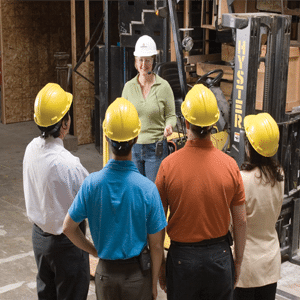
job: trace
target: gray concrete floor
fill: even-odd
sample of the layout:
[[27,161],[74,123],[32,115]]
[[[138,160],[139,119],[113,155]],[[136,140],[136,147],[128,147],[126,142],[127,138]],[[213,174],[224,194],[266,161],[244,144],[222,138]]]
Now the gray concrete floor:
[[[37,299],[35,278],[37,271],[33,255],[31,237],[31,230],[32,226],[27,219],[23,194],[22,179],[22,162],[25,149],[28,143],[39,134],[38,130],[33,122],[26,122],[7,125],[0,124],[0,275],[0,300],[32,300]],[[300,267],[287,261],[282,263],[281,279],[278,283],[278,294],[275,299],[300,299]],[[93,144],[80,146],[73,154],[79,157],[82,163],[90,173],[102,169],[102,158],[96,150]],[[90,287],[88,298],[90,300],[96,299],[94,283],[92,280]],[[166,300],[166,294],[158,288],[159,292],[158,300]]]
[[[5,125],[0,122],[0,275],[0,300],[32,300],[37,299],[36,290],[36,283],[35,279],[37,271],[32,249],[31,234],[32,225],[28,220],[26,214],[23,192],[22,179],[22,162],[25,149],[28,143],[35,137],[39,135],[39,131],[33,122],[25,122],[21,123]],[[73,152],[74,155],[79,157],[82,163],[90,173],[102,169],[102,156],[100,156],[92,143],[88,145],[79,146],[77,151]],[[94,281],[91,281],[88,298],[88,300],[96,300]],[[160,290],[159,300],[166,299],[164,292]]]

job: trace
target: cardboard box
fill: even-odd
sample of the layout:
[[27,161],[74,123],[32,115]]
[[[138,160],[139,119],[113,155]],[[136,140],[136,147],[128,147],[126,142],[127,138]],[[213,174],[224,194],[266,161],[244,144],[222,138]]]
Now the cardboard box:
[[[220,69],[224,70],[223,71],[223,75],[222,79],[233,81],[233,68],[232,70],[231,66],[225,65],[220,62],[198,62],[196,71],[198,76],[202,76],[209,72],[213,70]],[[208,77],[216,77],[218,74],[219,73],[215,73]]]
[[232,81],[221,81],[220,83],[220,87],[227,101],[230,99],[231,99],[232,89],[233,85]]
[[256,1],[238,0],[234,0],[233,3],[234,14],[235,13],[249,13],[258,12],[258,10],[256,7]]
[[234,60],[235,54],[235,47],[229,44],[223,43],[221,46],[221,60],[226,62],[230,62],[230,61]]
[[[300,54],[299,47],[290,47],[288,73],[287,88],[286,107],[286,111],[291,111],[293,107],[300,105],[300,58]],[[256,106],[256,110],[262,110],[263,94],[264,81],[265,71],[265,66],[262,62],[258,70],[257,83]],[[266,46],[262,46],[261,56],[265,56],[266,52]]]

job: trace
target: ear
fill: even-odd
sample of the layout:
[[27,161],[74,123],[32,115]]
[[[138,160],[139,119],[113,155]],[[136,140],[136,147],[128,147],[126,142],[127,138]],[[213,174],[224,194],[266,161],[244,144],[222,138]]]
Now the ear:
[[186,120],[185,119],[186,128],[189,129],[190,129],[190,123]]
[[68,115],[68,119],[62,122],[62,125],[63,129],[66,129],[68,125],[68,123],[70,120],[70,115]]
[[67,121],[63,121],[61,125],[61,127],[64,131],[67,127],[67,123],[69,123]]
[[134,66],[137,71],[138,71],[136,63],[136,58],[134,58]]
[[136,144],[138,137],[135,137],[135,138],[129,141],[129,144],[133,146],[135,144]]

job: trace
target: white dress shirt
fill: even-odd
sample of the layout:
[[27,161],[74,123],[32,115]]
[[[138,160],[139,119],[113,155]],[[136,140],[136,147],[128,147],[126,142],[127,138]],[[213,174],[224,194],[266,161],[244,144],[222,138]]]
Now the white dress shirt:
[[79,158],[72,155],[69,151],[64,148],[62,139],[50,137],[46,139],[39,137],[32,140],[27,147],[25,153],[23,161],[23,183],[25,200],[27,215],[30,221],[38,226],[44,231],[51,234],[58,235],[62,233],[63,222],[68,210],[85,178],[88,176],[88,172],[81,164]]

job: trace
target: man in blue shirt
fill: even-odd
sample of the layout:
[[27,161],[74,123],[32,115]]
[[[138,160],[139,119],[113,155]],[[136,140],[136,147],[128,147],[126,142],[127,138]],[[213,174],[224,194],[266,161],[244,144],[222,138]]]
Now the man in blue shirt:
[[[154,183],[139,173],[131,159],[131,150],[141,129],[141,124],[136,109],[130,102],[123,98],[118,98],[108,107],[103,124],[104,132],[113,152],[113,158],[101,171],[94,173],[87,177],[68,212],[63,227],[63,231],[75,245],[93,255],[100,258],[96,271],[95,281],[97,298],[102,300],[111,299],[149,300],[157,298],[157,285],[159,270],[161,265],[163,254],[164,229],[167,224],[159,193]],[[88,219],[94,245],[86,239],[79,229],[78,224],[86,218]],[[147,246],[147,241],[149,241],[150,255]]]

